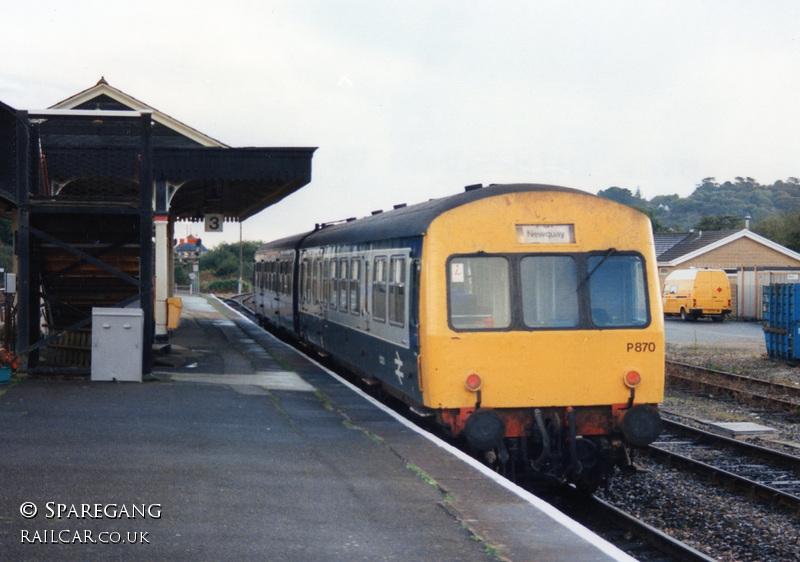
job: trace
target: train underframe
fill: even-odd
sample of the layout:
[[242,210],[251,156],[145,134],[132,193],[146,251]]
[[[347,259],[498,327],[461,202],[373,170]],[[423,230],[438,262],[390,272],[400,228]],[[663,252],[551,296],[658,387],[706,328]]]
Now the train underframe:
[[655,405],[636,405],[622,404],[613,406],[561,407],[526,409],[511,409],[469,408],[438,411],[438,421],[457,437],[464,440],[469,450],[489,465],[514,481],[561,485],[570,483],[582,490],[592,492],[604,483],[617,467],[630,467],[632,463],[629,452],[630,446],[644,446],[657,439],[662,424]]

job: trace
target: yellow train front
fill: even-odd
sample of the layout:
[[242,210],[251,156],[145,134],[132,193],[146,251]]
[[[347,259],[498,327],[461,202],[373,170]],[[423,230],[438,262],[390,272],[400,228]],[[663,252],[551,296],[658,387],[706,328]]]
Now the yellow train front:
[[592,490],[617,466],[629,463],[628,446],[644,446],[657,438],[661,426],[657,405],[662,401],[664,380],[664,331],[650,219],[631,208],[575,190],[535,186],[529,189],[497,189],[496,193],[455,207],[432,219],[423,239],[419,287],[419,339],[418,378],[424,403],[454,435],[463,436],[471,448],[516,477],[524,475],[571,482]]
[[289,333],[410,406],[413,411],[433,416],[473,451],[509,475],[570,482],[592,490],[618,465],[628,464],[628,446],[652,443],[660,431],[659,405],[663,395],[664,367],[663,317],[650,221],[645,215],[625,206],[572,189],[540,185],[516,184],[469,188],[463,193],[331,225],[320,225],[312,231],[272,242],[257,250],[254,267],[254,310],[261,323]]

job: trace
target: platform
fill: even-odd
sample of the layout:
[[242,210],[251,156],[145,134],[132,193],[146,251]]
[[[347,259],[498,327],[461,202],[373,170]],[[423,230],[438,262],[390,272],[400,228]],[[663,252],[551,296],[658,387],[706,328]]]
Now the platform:
[[181,322],[172,339],[169,353],[156,358],[154,369],[155,380],[142,383],[90,382],[86,380],[25,380],[0,390],[1,449],[0,460],[0,560],[520,560],[634,560],[608,543],[438,439],[428,437],[316,363],[310,361],[216,300],[184,296]]

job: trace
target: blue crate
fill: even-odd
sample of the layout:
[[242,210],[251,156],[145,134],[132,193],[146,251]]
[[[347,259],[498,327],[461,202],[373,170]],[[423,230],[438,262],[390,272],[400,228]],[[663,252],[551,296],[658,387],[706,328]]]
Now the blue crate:
[[788,361],[794,361],[800,358],[800,345],[796,345],[800,340],[800,282],[790,284],[775,284],[763,287],[762,300],[762,307],[765,339],[768,357]]

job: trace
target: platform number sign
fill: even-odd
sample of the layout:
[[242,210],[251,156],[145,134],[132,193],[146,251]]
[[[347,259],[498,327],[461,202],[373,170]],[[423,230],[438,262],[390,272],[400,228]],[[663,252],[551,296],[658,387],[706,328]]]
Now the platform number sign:
[[219,214],[207,214],[204,216],[205,226],[205,232],[223,232],[223,215]]

